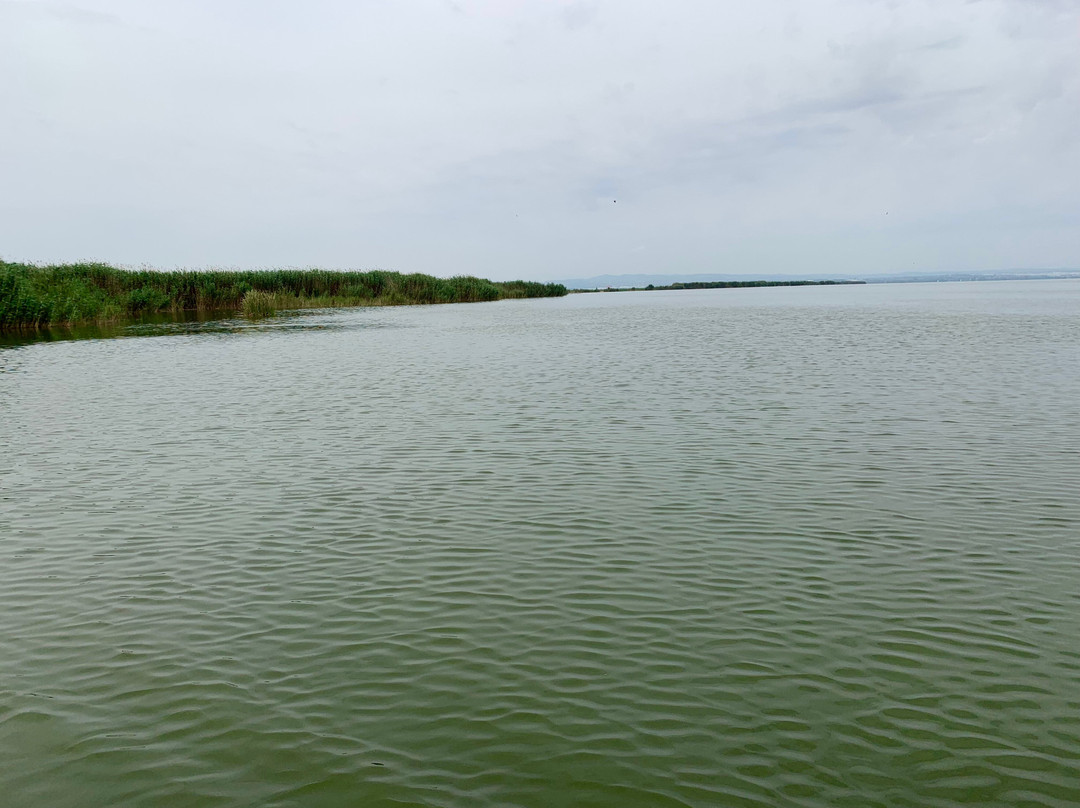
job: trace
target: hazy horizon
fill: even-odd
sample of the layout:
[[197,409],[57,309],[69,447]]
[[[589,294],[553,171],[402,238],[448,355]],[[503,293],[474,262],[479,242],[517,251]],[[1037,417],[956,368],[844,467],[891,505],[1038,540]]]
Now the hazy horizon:
[[731,7],[703,2],[536,2],[315,3],[43,2],[0,0],[0,100],[10,117],[0,134],[0,259],[45,262],[93,259],[131,266],[316,266],[546,280],[613,274],[884,274],[1080,266],[1080,68],[1080,7],[1062,0],[1005,0],[890,3],[820,0]]

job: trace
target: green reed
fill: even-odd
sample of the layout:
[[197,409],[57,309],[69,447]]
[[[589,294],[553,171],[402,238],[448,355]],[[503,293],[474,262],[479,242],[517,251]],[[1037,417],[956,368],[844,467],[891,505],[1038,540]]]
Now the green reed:
[[0,331],[66,324],[115,321],[147,314],[189,311],[246,310],[245,299],[252,291],[268,294],[270,309],[477,302],[511,298],[563,296],[568,292],[563,285],[520,281],[496,282],[470,276],[441,278],[420,274],[404,274],[381,270],[358,272],[313,269],[169,271],[121,269],[101,262],[43,266],[0,261]]
[[272,317],[276,312],[276,303],[275,296],[269,292],[252,289],[245,294],[241,303],[241,309],[244,316],[253,319]]

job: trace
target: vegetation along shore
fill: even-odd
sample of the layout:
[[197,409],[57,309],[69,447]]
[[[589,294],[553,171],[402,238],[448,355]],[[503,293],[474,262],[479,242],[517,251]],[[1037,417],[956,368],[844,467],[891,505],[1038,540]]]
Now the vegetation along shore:
[[237,310],[251,317],[266,316],[282,309],[476,302],[515,298],[564,296],[568,290],[561,284],[520,281],[496,282],[466,275],[446,279],[420,274],[404,274],[381,270],[362,272],[293,269],[241,271],[189,271],[128,270],[101,263],[86,263],[44,266],[0,261],[0,331],[89,323],[107,323],[150,314],[195,311]]
[[660,291],[692,289],[741,288],[832,285],[866,284],[864,280],[793,280],[777,281],[755,280],[753,281],[708,281],[678,282],[667,285],[657,285],[651,284],[640,287],[612,287],[588,289],[572,289],[571,293],[613,292],[626,291]]

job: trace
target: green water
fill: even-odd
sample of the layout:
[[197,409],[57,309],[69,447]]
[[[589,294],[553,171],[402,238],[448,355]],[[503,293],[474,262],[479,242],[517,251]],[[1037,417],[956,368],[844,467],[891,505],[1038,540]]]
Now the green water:
[[0,349],[0,803],[12,806],[884,806],[1078,806],[1080,796],[1080,281],[1047,281],[583,295],[563,299],[313,313],[264,323],[140,325],[137,337],[26,343]]

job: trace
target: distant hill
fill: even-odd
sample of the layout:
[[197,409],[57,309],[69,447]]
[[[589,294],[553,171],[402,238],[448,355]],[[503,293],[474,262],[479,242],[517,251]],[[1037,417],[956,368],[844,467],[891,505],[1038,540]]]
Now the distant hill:
[[573,278],[556,281],[571,289],[593,289],[643,287],[650,285],[666,286],[676,283],[685,283],[723,281],[749,281],[834,280],[838,281],[857,280],[873,283],[1010,280],[1029,279],[1080,278],[1080,268],[1074,269],[1015,269],[995,271],[921,272],[876,275],[862,275],[841,273],[827,274],[755,274],[751,273],[735,274],[708,273],[704,274],[647,274],[601,275],[585,278]]

